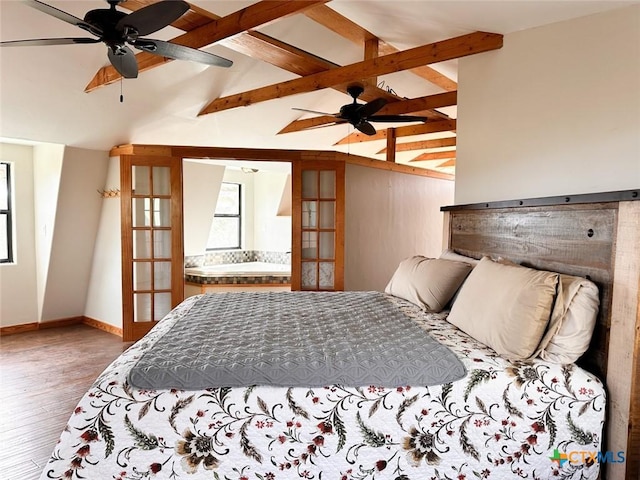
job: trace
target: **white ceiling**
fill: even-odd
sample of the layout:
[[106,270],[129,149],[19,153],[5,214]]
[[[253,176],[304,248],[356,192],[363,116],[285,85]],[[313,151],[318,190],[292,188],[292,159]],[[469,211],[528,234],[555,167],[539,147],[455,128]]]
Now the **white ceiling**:
[[[298,149],[334,149],[379,158],[375,153],[386,145],[380,141],[337,147],[331,146],[352,131],[350,126],[343,125],[283,135],[275,134],[289,122],[305,117],[292,106],[335,113],[350,98],[332,89],[292,96],[200,117],[196,114],[215,97],[228,95],[294,78],[293,74],[219,46],[210,46],[206,50],[233,60],[235,65],[228,69],[176,61],[140,74],[139,78],[107,86],[87,94],[84,89],[98,69],[108,63],[104,44],[0,48],[0,137],[56,143],[91,149],[107,150],[116,145],[129,143]],[[431,1],[333,0],[327,5],[401,50],[480,30],[504,34],[625,6],[639,1],[537,1],[521,0]],[[258,30],[336,63],[347,64],[363,60],[360,48],[302,15],[294,15]],[[0,40],[78,36],[85,36],[81,30],[33,9],[16,0],[0,0]],[[407,71],[379,78],[400,96],[415,97],[442,91]],[[49,4],[82,18],[89,9],[107,7],[103,0],[50,0]],[[193,0],[194,4],[219,15],[229,14],[254,2],[241,0],[233,1]],[[457,61],[433,66],[451,78],[457,80]],[[160,39],[169,39],[183,33],[170,27],[151,36]],[[403,162],[415,156],[415,152],[398,154],[398,161]],[[445,111],[454,118],[457,111],[453,108]],[[124,103],[118,101],[122,88]]]

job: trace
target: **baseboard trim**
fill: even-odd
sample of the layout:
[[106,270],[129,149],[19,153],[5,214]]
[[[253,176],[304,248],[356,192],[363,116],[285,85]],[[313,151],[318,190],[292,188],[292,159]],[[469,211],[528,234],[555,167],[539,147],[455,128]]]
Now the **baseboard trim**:
[[32,323],[9,326],[4,327],[0,327],[0,336],[4,336],[46,329],[62,327],[78,324],[83,324],[118,336],[122,339],[122,329],[101,321],[85,316],[79,316],[38,323]]
[[4,336],[21,333],[32,331],[35,331],[39,329],[39,323],[30,323],[28,324],[24,324],[16,325],[12,326],[0,327],[0,336]]
[[104,331],[118,336],[122,338],[123,334],[121,328],[112,325],[93,318],[84,316],[82,322],[83,323],[94,328],[99,329]]
[[77,317],[72,317],[43,322],[39,323],[39,329],[44,329],[64,327],[73,325],[78,324],[83,322],[83,316],[79,316]]

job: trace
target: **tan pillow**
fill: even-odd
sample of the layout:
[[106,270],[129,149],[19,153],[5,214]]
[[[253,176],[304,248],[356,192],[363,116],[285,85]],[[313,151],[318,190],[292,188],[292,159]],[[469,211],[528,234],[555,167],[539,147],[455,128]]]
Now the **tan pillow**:
[[[474,267],[480,262],[480,260],[470,257],[459,254],[454,251],[450,249],[445,249],[441,254],[439,258],[442,259],[467,263]],[[455,293],[449,303],[453,304],[456,300],[462,284]]]
[[401,262],[385,289],[385,292],[409,301],[428,311],[439,312],[444,308],[470,272],[472,267],[466,263],[437,259],[432,259],[421,256],[413,256]]
[[549,322],[558,280],[558,274],[514,265],[507,265],[495,262],[488,257],[484,257],[468,277],[460,291],[448,317],[448,321],[481,342],[495,350],[499,354],[511,359],[526,359],[535,354]]
[[556,300],[551,316],[549,327],[538,348],[539,356],[545,360],[557,363],[573,363],[579,359],[589,346],[595,325],[599,307],[599,295],[597,286],[592,282],[584,278],[560,274],[560,278]]
[[441,254],[439,258],[447,260],[463,262],[467,263],[474,267],[478,264],[480,260],[470,257],[456,253],[455,251],[450,249],[445,249]]

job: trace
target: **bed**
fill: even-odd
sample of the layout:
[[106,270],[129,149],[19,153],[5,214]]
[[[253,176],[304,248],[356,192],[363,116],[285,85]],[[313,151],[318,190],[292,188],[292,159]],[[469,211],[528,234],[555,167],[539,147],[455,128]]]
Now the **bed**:
[[[455,355],[464,368],[463,377],[439,384],[374,383],[348,386],[339,383],[308,386],[266,385],[212,386],[195,390],[184,388],[143,388],[131,386],[131,371],[163,337],[199,306],[232,294],[208,294],[187,299],[162,320],[146,337],[125,352],[105,370],[76,407],[40,478],[135,479],[250,479],[271,480],[307,478],[352,480],[379,479],[409,480],[491,478],[554,478],[597,479],[601,471],[597,453],[605,449],[603,437],[607,410],[607,397],[601,376],[609,338],[601,339],[603,315],[610,315],[612,287],[611,276],[600,277],[597,269],[590,267],[589,274],[599,288],[601,304],[590,349],[579,364],[551,362],[538,357],[511,361],[453,324],[450,317],[459,317],[465,286],[457,292],[457,298],[436,314],[392,293],[369,293]],[[570,262],[542,252],[532,252],[523,239],[510,245],[486,243],[487,236],[463,235],[478,229],[494,235],[497,231],[472,209],[461,214],[450,212],[447,245],[460,254],[478,259],[486,253],[494,257],[485,264],[502,264],[498,254],[505,254],[510,261],[527,264],[530,256],[543,260],[535,267],[575,275],[584,274],[581,255],[572,255]],[[345,303],[340,293],[335,293],[336,306]],[[281,292],[268,295],[295,295],[299,292]],[[506,211],[492,217],[504,220]]]

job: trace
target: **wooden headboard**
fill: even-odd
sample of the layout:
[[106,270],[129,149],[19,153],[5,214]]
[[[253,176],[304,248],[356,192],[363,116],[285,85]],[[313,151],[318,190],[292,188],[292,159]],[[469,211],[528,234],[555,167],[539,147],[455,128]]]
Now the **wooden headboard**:
[[495,202],[445,207],[445,246],[459,253],[476,258],[486,255],[505,258],[526,266],[589,278],[599,287],[601,306],[590,348],[578,363],[601,378],[608,387],[608,416],[604,446],[608,450],[626,452],[626,463],[603,465],[607,479],[639,478],[640,466],[640,345],[639,293],[640,273],[640,201],[640,191],[628,191]]

